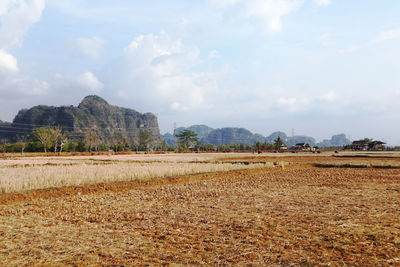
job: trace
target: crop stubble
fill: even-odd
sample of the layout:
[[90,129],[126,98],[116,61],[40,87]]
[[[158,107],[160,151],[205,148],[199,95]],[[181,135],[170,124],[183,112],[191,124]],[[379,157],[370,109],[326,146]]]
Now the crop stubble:
[[388,169],[316,168],[311,165],[317,158],[307,160],[299,159],[293,160],[294,164],[287,168],[266,168],[184,176],[166,181],[155,181],[144,184],[136,183],[126,183],[120,186],[94,185],[86,191],[84,187],[59,189],[58,193],[52,196],[50,191],[43,191],[21,201],[17,199],[0,207],[0,262],[12,265],[64,265],[68,264],[85,265],[159,265],[171,263],[186,265],[329,265],[400,265],[400,169]]

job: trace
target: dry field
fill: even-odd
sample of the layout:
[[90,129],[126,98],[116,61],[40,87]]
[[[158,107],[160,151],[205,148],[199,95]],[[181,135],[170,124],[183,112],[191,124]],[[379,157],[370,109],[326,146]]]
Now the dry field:
[[[197,159],[167,161],[162,159],[152,159],[141,164],[159,164],[164,167],[184,164],[240,166],[240,170],[205,171],[195,174],[189,173],[155,176],[151,179],[105,180],[100,184],[92,183],[76,186],[0,194],[0,266],[38,266],[91,265],[97,266],[168,265],[293,266],[344,266],[400,266],[400,168],[400,159],[394,157],[333,157],[329,154],[323,155],[271,155],[254,156],[248,155],[212,156],[201,156]],[[0,163],[1,172],[19,169],[76,167],[82,164],[95,168],[140,164],[133,159],[114,159],[110,162],[87,158],[45,159],[39,158],[23,164],[29,165],[22,167],[9,162]],[[76,164],[59,166],[67,162]]]
[[190,174],[215,172],[244,169],[264,167],[268,166],[273,167],[273,163],[236,164],[221,162],[215,162],[216,154],[169,154],[165,155],[133,155],[99,156],[65,157],[20,157],[8,158],[0,160],[0,193],[6,193],[21,192],[33,190],[103,183],[118,182],[139,181],[144,182],[156,178],[172,177]]

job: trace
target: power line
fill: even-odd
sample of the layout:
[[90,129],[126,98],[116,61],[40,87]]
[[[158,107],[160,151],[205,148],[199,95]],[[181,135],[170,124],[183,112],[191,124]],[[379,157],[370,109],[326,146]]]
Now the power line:
[[[155,129],[159,129],[159,128],[155,126],[139,127],[131,128],[133,127],[128,128],[122,127],[108,127],[110,126],[104,127],[95,126],[91,127],[78,127],[80,126],[75,127],[65,126],[57,124],[55,125],[43,125],[27,124],[17,123],[18,124],[23,126],[20,127],[15,127],[13,126],[15,123],[12,124],[8,126],[4,126],[0,125],[0,129],[2,128],[11,129],[15,129],[30,130],[41,127],[53,127],[58,126],[64,129],[81,130],[93,129],[94,130],[98,129],[115,130],[140,130]],[[28,127],[23,127],[24,124]]]

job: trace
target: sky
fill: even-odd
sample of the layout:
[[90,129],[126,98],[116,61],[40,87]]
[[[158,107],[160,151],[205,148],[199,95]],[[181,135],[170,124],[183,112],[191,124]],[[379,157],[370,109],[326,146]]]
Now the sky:
[[391,145],[400,145],[400,0],[372,0],[174,0],[112,0],[0,0],[0,120],[11,121],[20,109],[42,104],[57,106],[62,105],[78,105],[86,95],[99,95],[111,104],[135,109],[140,112],[152,112],[158,116],[161,133],[172,132],[175,122],[178,127],[203,124],[216,128],[229,127],[243,127],[266,136],[279,130],[291,135],[293,128],[296,135],[309,135],[319,140],[328,139],[335,134],[344,133],[353,140],[366,137],[385,141]]

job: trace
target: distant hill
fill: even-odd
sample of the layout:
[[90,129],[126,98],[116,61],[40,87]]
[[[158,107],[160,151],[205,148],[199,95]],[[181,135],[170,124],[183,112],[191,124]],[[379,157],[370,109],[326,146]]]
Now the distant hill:
[[115,144],[119,142],[125,142],[129,144],[138,143],[140,132],[148,131],[152,134],[153,142],[158,144],[161,140],[157,118],[153,113],[146,113],[142,114],[132,109],[119,107],[108,104],[103,98],[93,95],[84,98],[78,107],[70,106],[66,106],[58,107],[41,105],[19,111],[13,121],[9,126],[10,133],[6,134],[0,132],[0,137],[15,140],[16,134],[29,134],[36,128],[42,126],[60,126],[65,130],[70,132],[76,137],[81,137],[89,130],[95,131],[98,135],[102,143],[109,144]]
[[[329,140],[325,140],[319,143],[318,144],[314,137],[299,135],[292,137],[288,137],[287,134],[281,131],[274,132],[266,137],[260,134],[255,134],[244,128],[237,128],[233,127],[229,128],[214,129],[205,125],[194,125],[186,128],[182,127],[175,129],[175,134],[179,133],[184,130],[187,129],[191,130],[197,133],[202,144],[213,144],[217,146],[224,144],[254,144],[258,142],[273,144],[278,137],[288,146],[293,146],[298,143],[307,143],[313,146],[317,145],[321,147],[332,147],[346,145],[352,142],[345,137],[344,134],[335,135]],[[170,145],[175,145],[175,139],[173,135],[169,133],[162,135],[162,138]]]
[[251,142],[249,143],[254,144],[258,142],[263,143],[265,142],[265,137],[263,135],[259,134],[255,133],[257,134],[253,134],[252,138],[251,136]]
[[191,126],[186,128],[184,127],[180,127],[176,129],[175,128],[174,134],[168,133],[162,135],[162,139],[169,145],[171,146],[175,146],[175,144],[176,140],[175,135],[180,133],[184,130],[187,129],[195,132],[196,134],[197,132],[197,136],[200,141],[207,137],[214,129],[205,125],[193,125]]
[[[13,134],[13,132],[11,128],[11,123],[7,122],[4,122],[0,120],[0,139],[9,140],[10,138]],[[4,141],[2,140],[0,140],[0,141]]]
[[174,135],[173,135],[170,133],[166,133],[161,136],[162,140],[163,140],[170,146],[175,146],[175,139]]
[[274,143],[274,142],[278,137],[278,135],[281,139],[288,147],[296,145],[298,143],[307,143],[311,145],[311,146],[315,146],[316,142],[315,138],[308,136],[297,135],[292,137],[288,137],[285,132],[277,131],[266,137],[265,141],[268,143]]
[[353,142],[347,138],[345,134],[337,134],[339,135],[335,135],[329,140],[326,139],[319,143],[317,145],[321,147],[339,147],[351,144]]
[[176,129],[174,133],[174,135],[178,134],[181,132],[186,129],[189,130],[193,131],[196,133],[197,133],[199,140],[200,140],[208,136],[214,129],[205,125],[193,125],[187,128],[183,127],[181,127]]
[[298,143],[307,143],[312,146],[314,146],[316,145],[316,141],[314,137],[298,135],[293,137],[288,137],[287,146],[293,146]]
[[287,135],[284,132],[278,131],[276,132],[275,132],[271,134],[267,137],[265,138],[265,142],[270,144],[274,143],[277,138],[280,137],[282,141],[286,144],[288,143],[288,139]]
[[254,142],[253,138],[253,134],[248,130],[243,128],[221,128],[223,129],[218,129],[211,131],[207,137],[202,139],[202,143],[207,144],[213,144],[217,146],[224,144],[250,144]]

